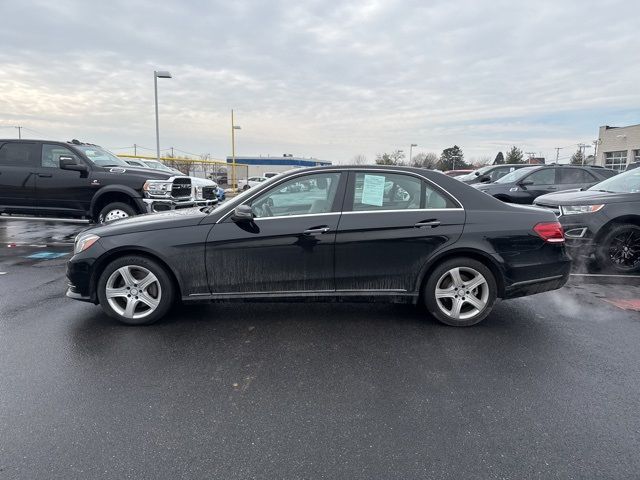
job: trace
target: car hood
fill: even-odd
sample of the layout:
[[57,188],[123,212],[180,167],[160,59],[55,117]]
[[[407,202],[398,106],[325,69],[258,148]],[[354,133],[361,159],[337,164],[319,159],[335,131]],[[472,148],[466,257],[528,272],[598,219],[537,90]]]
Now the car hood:
[[173,177],[177,177],[179,175],[174,175],[168,172],[164,172],[137,167],[127,166],[111,166],[107,167],[103,167],[105,173],[115,175],[125,175],[130,176],[134,175],[142,178],[149,179],[165,180]]
[[200,223],[207,214],[200,211],[200,208],[188,208],[184,209],[173,210],[165,212],[146,214],[115,221],[92,228],[90,232],[101,237],[145,231],[153,231],[171,228],[194,226]]
[[589,190],[582,191],[578,190],[569,190],[562,192],[554,193],[542,195],[535,200],[535,204],[556,205],[582,205],[625,202],[630,201],[631,196],[640,197],[640,194],[634,193],[620,193]]
[[211,186],[218,187],[217,183],[211,180],[201,178],[197,177],[188,177],[191,178],[192,185],[197,186],[203,186],[201,187]]

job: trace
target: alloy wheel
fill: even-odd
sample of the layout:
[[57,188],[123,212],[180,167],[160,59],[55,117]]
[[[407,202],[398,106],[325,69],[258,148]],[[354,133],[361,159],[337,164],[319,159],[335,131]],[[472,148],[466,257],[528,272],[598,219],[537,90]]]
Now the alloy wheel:
[[478,315],[486,308],[489,297],[489,286],[486,279],[481,273],[474,269],[469,267],[456,267],[449,270],[442,275],[437,282],[435,292],[436,304],[441,311],[450,318],[457,320],[468,320]]
[[135,265],[128,265],[119,268],[112,273],[106,282],[105,293],[108,303],[115,312],[128,319],[141,319],[147,317],[157,309],[162,297],[162,290],[158,278],[149,269]]
[[621,232],[612,239],[609,245],[608,252],[609,259],[614,266],[622,270],[634,270],[640,266],[640,233],[635,230],[627,230]]

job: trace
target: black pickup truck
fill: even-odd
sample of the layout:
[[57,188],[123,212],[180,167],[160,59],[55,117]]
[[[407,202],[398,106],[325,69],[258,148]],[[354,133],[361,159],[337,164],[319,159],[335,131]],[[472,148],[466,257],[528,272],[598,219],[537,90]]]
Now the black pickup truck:
[[74,217],[87,218],[100,223],[139,214],[196,206],[192,194],[192,185],[189,177],[131,167],[126,162],[99,146],[78,141],[64,142],[36,140],[0,140],[0,213]]

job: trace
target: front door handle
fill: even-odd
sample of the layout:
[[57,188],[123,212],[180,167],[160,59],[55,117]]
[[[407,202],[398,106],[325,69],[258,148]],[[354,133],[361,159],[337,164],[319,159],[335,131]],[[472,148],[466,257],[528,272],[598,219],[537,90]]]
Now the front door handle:
[[416,223],[414,226],[416,228],[420,228],[429,227],[434,228],[440,226],[441,222],[437,220],[431,220],[429,221],[425,221]]
[[316,228],[308,229],[304,231],[304,235],[318,235],[326,233],[330,231],[330,227],[319,227],[321,228]]
[[37,173],[38,177],[47,178],[51,178],[52,176],[52,174],[41,173]]

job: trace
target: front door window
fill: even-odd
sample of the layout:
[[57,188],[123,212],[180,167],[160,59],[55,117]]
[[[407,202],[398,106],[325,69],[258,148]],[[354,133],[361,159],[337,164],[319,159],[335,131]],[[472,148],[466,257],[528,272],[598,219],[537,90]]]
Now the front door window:
[[340,177],[340,173],[322,173],[302,176],[281,183],[255,199],[251,203],[252,210],[255,218],[281,217],[297,215],[319,214],[328,213],[332,211]]

